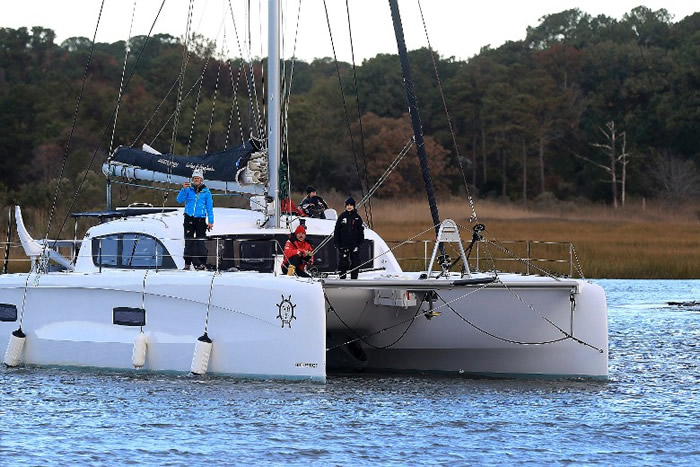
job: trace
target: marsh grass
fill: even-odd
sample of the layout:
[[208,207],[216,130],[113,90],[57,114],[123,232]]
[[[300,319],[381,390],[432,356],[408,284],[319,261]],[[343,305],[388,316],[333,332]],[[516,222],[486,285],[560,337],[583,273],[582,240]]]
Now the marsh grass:
[[[700,207],[692,204],[649,203],[631,202],[623,210],[589,204],[555,203],[533,204],[528,210],[511,203],[477,200],[476,207],[479,222],[486,225],[485,237],[492,242],[498,242],[519,257],[527,257],[526,241],[563,242],[559,245],[531,244],[530,258],[559,260],[563,262],[537,262],[533,263],[557,274],[569,274],[569,241],[573,244],[585,276],[593,278],[700,278]],[[392,247],[410,238],[416,241],[396,248],[394,252],[406,270],[425,269],[425,255],[429,258],[433,250],[435,234],[427,204],[424,199],[390,200],[373,200],[372,211],[375,229]],[[472,212],[468,202],[453,199],[439,202],[440,218],[452,218],[464,228],[462,236],[465,248],[469,244],[473,222],[468,222]],[[525,273],[528,268],[494,246],[487,247],[483,242],[479,247],[479,269],[489,269],[493,260],[497,269]],[[23,216],[29,231],[37,238],[43,237],[49,217],[42,209],[23,209]],[[13,227],[10,272],[27,270],[28,263]],[[0,229],[2,233],[0,254],[3,258],[8,206],[0,209]],[[325,196],[329,204],[340,212],[345,198],[335,193]],[[61,234],[62,239],[73,236],[72,219]],[[476,269],[476,248],[470,257],[470,268]],[[457,258],[458,252],[447,248],[451,257]],[[60,220],[53,220],[53,226],[57,229]],[[365,209],[360,207],[359,212],[366,218]]]
[[[520,241],[571,242],[586,277],[603,278],[700,278],[700,210],[699,206],[661,203],[629,203],[623,210],[588,204],[577,206],[570,203],[558,203],[524,209],[520,206],[489,201],[476,201],[478,221],[486,225],[485,237],[493,242]],[[373,216],[376,230],[387,241],[398,242],[417,235],[416,240],[433,240],[434,234],[427,204],[422,200],[380,200],[373,203]],[[559,274],[568,274],[569,245],[537,245],[531,245],[530,258],[567,260],[567,263],[538,262],[534,264]],[[439,204],[441,219],[451,218],[467,229],[462,236],[466,248],[469,242],[473,223],[468,222],[472,210],[465,201],[453,200]],[[424,244],[420,243],[398,247],[396,253],[405,268],[423,268]],[[525,265],[511,260],[496,260],[498,269],[526,273]],[[508,258],[494,246],[480,251],[480,258]],[[525,244],[504,243],[504,247],[521,257],[526,257]],[[475,268],[474,252],[470,258],[470,267]],[[432,252],[433,244],[429,243],[428,256]],[[480,264],[482,270],[488,265]]]

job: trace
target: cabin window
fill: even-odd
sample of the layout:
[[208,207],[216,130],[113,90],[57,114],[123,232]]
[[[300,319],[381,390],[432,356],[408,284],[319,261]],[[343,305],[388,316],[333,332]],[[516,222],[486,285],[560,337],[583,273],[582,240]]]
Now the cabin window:
[[274,241],[262,241],[251,240],[239,242],[240,257],[238,263],[239,269],[266,272],[272,271],[274,264],[274,256],[275,245]]
[[[319,249],[316,247],[326,240],[326,236],[321,236],[311,235],[306,238],[314,247],[314,262],[313,266],[320,272],[325,273],[334,273],[338,271],[339,257],[338,252],[332,240],[328,241],[324,246]],[[359,250],[360,256],[360,264],[362,264],[361,270],[373,268],[374,242],[371,240],[365,240]]]
[[363,243],[359,248],[360,258],[360,262],[361,266],[360,270],[372,269],[374,266],[374,244],[373,240],[369,240],[365,239]]
[[141,308],[127,307],[115,307],[113,310],[113,324],[127,326],[145,326],[146,323],[145,318],[145,309]]
[[[214,256],[218,244],[219,266],[220,270],[248,270],[262,272],[272,272],[274,265],[274,256],[283,254],[284,246],[289,237],[285,235],[276,235],[272,237],[261,237],[257,236],[210,239],[208,243],[208,252],[213,256],[209,258],[210,264],[215,264],[217,260]],[[337,271],[338,259],[338,253],[332,241],[328,241],[321,249],[315,249],[313,266],[321,273],[332,273]],[[372,240],[365,240],[360,250],[360,257],[363,269],[371,269],[373,265],[374,245]],[[306,238],[315,248],[325,240],[325,236],[311,235]]]
[[[220,270],[241,270],[263,272],[272,272],[274,265],[274,258],[276,254],[281,254],[284,245],[275,237],[262,237],[242,238],[226,238],[210,239],[207,245],[208,251],[212,256],[217,250],[218,245],[218,262]],[[210,264],[216,264],[217,258],[210,256],[208,260]]]
[[0,321],[8,322],[12,322],[17,320],[17,309],[16,305],[12,304],[0,304]]
[[172,269],[176,268],[174,261],[161,242],[153,237],[138,233],[121,233],[92,239],[92,249],[93,263],[97,266],[130,269]]
[[313,267],[317,268],[320,272],[334,272],[337,268],[337,251],[332,240],[328,241],[324,246],[319,249],[317,248],[325,239],[325,237],[312,235],[307,237],[307,241],[314,247],[314,256],[313,254],[314,262]]
[[113,236],[103,237],[99,239],[93,239],[93,252],[97,252],[98,260],[99,261],[94,264],[109,267],[118,267],[119,265],[118,257],[119,249],[119,238],[118,234]]

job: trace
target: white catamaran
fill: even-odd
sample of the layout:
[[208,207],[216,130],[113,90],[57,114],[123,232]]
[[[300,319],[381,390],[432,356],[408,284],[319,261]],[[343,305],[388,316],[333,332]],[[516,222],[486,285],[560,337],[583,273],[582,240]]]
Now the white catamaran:
[[[249,378],[307,379],[322,382],[333,369],[431,372],[504,376],[608,377],[608,338],[606,297],[601,287],[583,279],[473,271],[462,243],[460,225],[452,220],[437,221],[435,249],[426,270],[404,272],[387,243],[369,228],[360,252],[362,265],[358,280],[339,279],[337,254],[331,241],[337,215],[330,209],[325,219],[305,218],[284,211],[280,198],[281,118],[279,1],[269,1],[269,46],[266,138],[215,154],[187,157],[128,147],[118,148],[102,168],[107,176],[174,184],[188,180],[193,167],[204,168],[208,188],[249,195],[252,209],[214,208],[216,223],[207,240],[214,270],[184,271],[182,209],[124,208],[92,214],[106,221],[90,228],[79,242],[34,240],[23,224],[20,208],[15,209],[19,238],[33,265],[30,272],[0,275],[0,342],[6,365],[47,365],[224,374]],[[315,278],[281,275],[282,245],[300,223],[306,223],[307,237],[315,247]],[[463,270],[453,273],[442,252],[446,245],[457,251]],[[74,257],[62,256],[57,248],[66,245],[79,246]],[[478,225],[466,234],[475,242],[482,241]],[[398,19],[398,10],[392,0],[392,14]],[[397,29],[400,53],[403,38]]]

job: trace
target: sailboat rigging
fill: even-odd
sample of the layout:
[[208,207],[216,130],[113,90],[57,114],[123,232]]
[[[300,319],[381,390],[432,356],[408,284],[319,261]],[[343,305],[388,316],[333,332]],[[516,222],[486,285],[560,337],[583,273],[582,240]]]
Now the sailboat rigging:
[[[333,369],[361,368],[378,371],[416,371],[469,374],[583,377],[606,378],[608,371],[607,305],[600,286],[578,279],[472,270],[462,240],[463,227],[455,220],[439,218],[422,137],[422,129],[403,42],[397,1],[390,0],[412,122],[432,218],[437,242],[430,262],[424,270],[404,271],[386,242],[369,227],[359,252],[361,263],[358,280],[340,279],[337,253],[328,240],[333,234],[337,212],[328,209],[326,219],[302,218],[282,207],[283,98],[280,73],[280,0],[268,1],[267,119],[264,141],[251,140],[217,153],[185,157],[148,148],[118,147],[102,167],[108,180],[121,177],[174,185],[187,180],[193,168],[204,170],[210,188],[249,196],[251,209],[214,208],[217,221],[207,240],[214,270],[184,271],[182,209],[118,209],[94,214],[105,221],[87,230],[74,257],[64,258],[46,242],[34,240],[23,225],[20,208],[16,207],[17,227],[25,251],[33,260],[30,272],[0,276],[0,347],[6,347],[4,362],[8,365],[55,365],[222,374],[248,378],[307,379],[323,383]],[[309,278],[281,275],[282,245],[289,234],[303,224],[313,245],[315,275]],[[443,246],[453,246],[463,263],[462,271],[452,272]],[[52,259],[70,267],[60,272],[40,267],[48,248]],[[473,242],[481,241],[480,230],[466,231]]]

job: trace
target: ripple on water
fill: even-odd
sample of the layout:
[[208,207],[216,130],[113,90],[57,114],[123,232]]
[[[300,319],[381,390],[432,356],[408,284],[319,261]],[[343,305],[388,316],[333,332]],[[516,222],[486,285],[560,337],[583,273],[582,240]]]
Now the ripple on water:
[[332,375],[326,385],[233,380],[228,378],[161,375],[144,372],[86,371],[36,368],[0,369],[0,454],[15,465],[116,464],[200,465],[223,464],[490,464],[662,464],[699,465],[700,461],[696,433],[700,430],[699,313],[666,305],[667,300],[689,300],[700,296],[700,281],[601,281],[610,302],[610,379],[606,382],[579,380],[546,381],[477,379],[388,375]]

